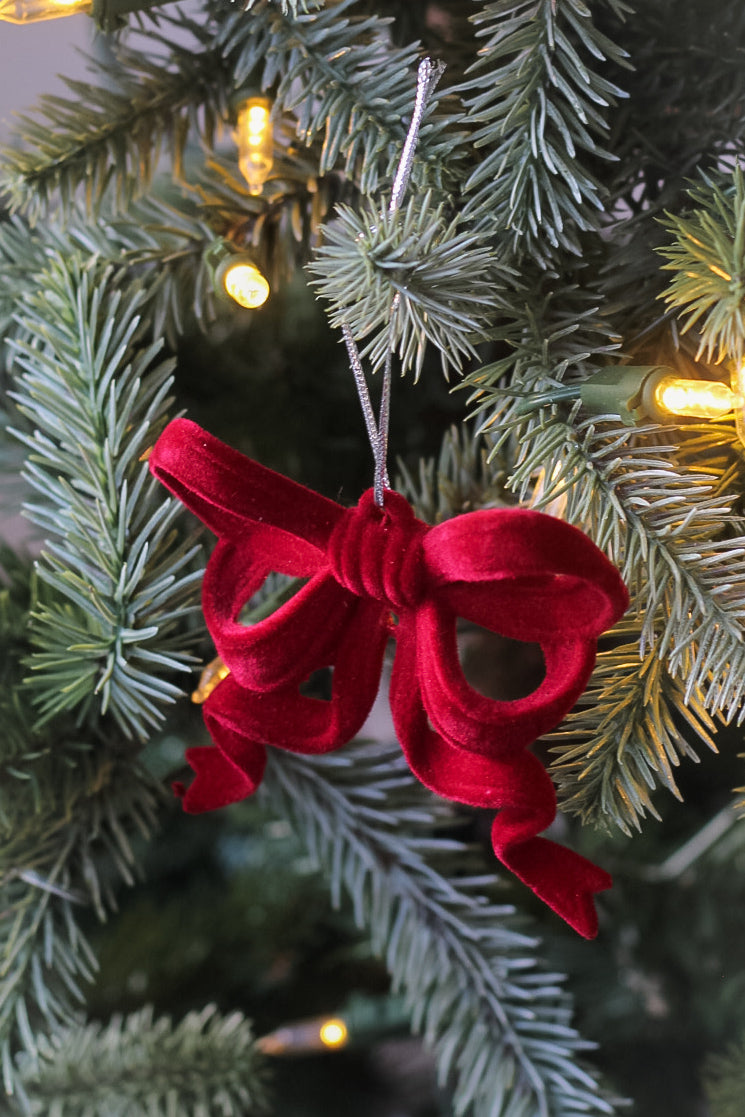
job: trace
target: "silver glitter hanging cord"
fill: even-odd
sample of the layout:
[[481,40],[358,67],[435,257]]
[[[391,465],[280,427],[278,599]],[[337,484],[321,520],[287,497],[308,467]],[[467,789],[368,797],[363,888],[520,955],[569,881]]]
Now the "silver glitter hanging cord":
[[[401,299],[398,291],[392,300],[389,316],[389,332],[387,353],[383,373],[379,414],[376,423],[359,352],[348,326],[344,324],[342,329],[374,458],[374,501],[380,507],[384,506],[384,488],[390,487],[387,470],[387,454],[390,418],[390,408],[392,377],[393,341]],[[427,103],[445,69],[442,63],[425,58],[418,67],[416,96],[412,117],[394,179],[388,213],[393,214],[400,208],[411,174],[419,132]]]

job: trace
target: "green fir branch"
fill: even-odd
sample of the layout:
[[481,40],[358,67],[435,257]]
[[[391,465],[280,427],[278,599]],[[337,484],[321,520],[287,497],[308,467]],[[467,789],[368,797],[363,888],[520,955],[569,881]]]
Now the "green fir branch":
[[700,335],[699,353],[718,362],[729,360],[742,363],[745,353],[745,183],[741,168],[736,166],[729,184],[720,183],[706,177],[704,183],[690,188],[686,195],[695,208],[682,216],[667,215],[666,226],[675,243],[658,251],[668,261],[662,268],[673,273],[670,283],[662,295],[668,306],[682,313],[684,320],[684,332],[696,326]]
[[286,157],[279,151],[275,163],[276,172],[259,199],[250,195],[228,159],[215,156],[206,163],[210,175],[196,175],[193,190],[199,201],[186,194],[171,193],[167,202],[155,196],[140,197],[122,214],[102,204],[96,224],[90,223],[81,207],[71,207],[64,232],[53,225],[30,228],[18,215],[0,226],[0,333],[8,338],[18,331],[13,317],[20,295],[36,288],[39,274],[45,269],[50,252],[66,255],[79,252],[110,262],[114,285],[122,286],[135,280],[142,286],[154,337],[163,336],[173,350],[181,337],[195,327],[207,332],[219,316],[236,312],[233,304],[226,306],[217,300],[204,255],[218,236],[228,236],[237,246],[249,248],[272,286],[279,284],[310,259],[311,246],[318,242],[322,223],[338,195],[338,185],[333,178],[313,179],[309,154],[297,151]]
[[498,270],[491,250],[457,220],[446,221],[442,205],[435,205],[432,194],[416,195],[394,214],[371,203],[363,203],[358,213],[346,206],[337,208],[337,219],[327,227],[326,238],[310,268],[320,293],[330,302],[330,322],[335,326],[347,325],[357,341],[367,340],[361,355],[370,357],[374,371],[384,366],[390,347],[399,357],[403,372],[413,368],[418,379],[428,342],[439,350],[443,370],[460,369],[463,360],[476,355],[475,342],[484,339],[492,315],[502,301]]
[[619,340],[612,336],[611,324],[599,309],[603,304],[603,293],[594,282],[583,289],[569,282],[557,292],[552,281],[544,282],[542,276],[536,281],[526,268],[520,281],[515,283],[510,307],[490,337],[500,345],[501,354],[498,359],[471,372],[463,381],[463,387],[471,389],[469,402],[478,404],[474,413],[489,412],[493,399],[502,399],[502,386],[507,383],[527,393],[540,392],[585,378],[588,363],[604,362],[619,349]]
[[250,1024],[237,1012],[221,1016],[212,1004],[199,1012],[190,1012],[175,1026],[168,1016],[156,1017],[149,1006],[124,1018],[116,1016],[106,1026],[96,1023],[62,1029],[49,1038],[40,1039],[38,1060],[21,1059],[18,1075],[26,1095],[25,1106],[12,1109],[23,1117],[144,1117],[155,1114],[176,1114],[180,1117],[252,1117],[267,1111],[266,1064],[254,1040]]
[[[732,506],[738,494],[721,492],[720,476],[714,467],[704,471],[675,464],[675,445],[644,446],[640,431],[584,420],[578,415],[537,405],[529,420],[522,402],[513,395],[500,414],[503,437],[509,434],[525,450],[510,476],[510,488],[525,494],[541,470],[544,504],[566,493],[565,518],[583,528],[616,561],[643,611],[639,653],[642,658],[649,647],[666,662],[671,675],[685,682],[684,698],[729,721],[737,715],[745,696],[745,648],[743,625],[745,614],[745,539]],[[720,432],[708,431],[715,446]]]
[[79,905],[92,906],[101,920],[114,904],[111,873],[100,871],[102,860],[116,869],[116,876],[131,885],[134,879],[135,861],[130,834],[148,835],[152,831],[161,790],[132,762],[99,749],[96,755],[73,738],[61,740],[62,726],[58,725],[53,744],[50,737],[37,738],[37,753],[12,767],[3,795],[0,853],[0,1003],[0,1053],[5,1093],[24,1099],[23,1083],[17,1077],[13,1056],[22,1049],[35,1059],[38,1053],[36,1035],[79,1020],[83,984],[91,980],[97,964],[75,914]]
[[[105,65],[91,58],[90,65],[102,74],[101,84],[67,81],[72,97],[46,96],[40,99],[37,116],[22,116],[18,146],[4,150],[2,186],[13,208],[36,221],[58,198],[65,213],[79,196],[94,214],[106,196],[123,209],[151,183],[162,150],[168,149],[177,179],[190,135],[211,151],[219,130],[229,119],[231,94],[248,84],[273,91],[277,112],[295,115],[298,136],[305,145],[323,139],[316,175],[339,171],[357,181],[364,193],[373,193],[392,178],[414,102],[417,47],[392,48],[387,31],[390,21],[345,14],[356,0],[344,0],[326,9],[309,4],[306,12],[272,0],[256,0],[248,12],[212,3],[206,20],[198,21],[184,14],[157,14],[149,38],[162,49],[158,53],[114,43]],[[441,187],[453,161],[454,135],[445,135],[452,121],[432,115],[438,94],[434,94],[413,168],[414,182]],[[178,45],[185,33],[193,40],[186,46]]]
[[639,659],[640,625],[634,618],[622,621],[606,638],[613,645],[600,650],[594,674],[576,708],[560,728],[546,739],[556,743],[551,750],[557,757],[550,769],[558,788],[562,810],[578,815],[584,823],[609,829],[611,820],[628,834],[632,827],[641,830],[641,821],[647,813],[660,819],[649,794],[659,785],[666,787],[676,798],[681,799],[674,772],[683,757],[697,762],[697,754],[684,729],[688,729],[710,749],[717,751],[711,735],[715,725],[696,694],[688,696],[683,681],[673,677],[654,649]]
[[[467,120],[475,126],[470,142],[486,153],[464,185],[467,196],[466,214],[491,223],[506,234],[513,249],[531,253],[537,258],[548,258],[559,248],[580,255],[578,232],[597,229],[605,191],[591,168],[593,162],[614,157],[599,144],[608,134],[607,113],[625,93],[593,68],[598,62],[623,64],[627,55],[594,25],[590,6],[582,0],[495,0],[473,15],[478,37],[486,40],[459,91],[466,95]],[[628,9],[620,0],[605,1],[618,16]]]
[[[654,236],[653,221],[665,208],[677,211],[682,202],[686,181],[701,171],[713,175],[745,153],[745,118],[742,112],[745,83],[743,60],[745,37],[745,10],[733,7],[723,21],[704,5],[695,3],[681,4],[676,0],[657,0],[650,4],[638,4],[624,28],[624,41],[634,66],[622,75],[628,98],[618,106],[611,119],[612,133],[609,145],[617,157],[608,184],[612,200],[619,204],[617,212],[643,217],[646,241]],[[638,238],[641,229],[637,221],[633,231]]]
[[308,263],[323,234],[323,225],[340,193],[340,184],[334,176],[316,177],[315,151],[297,147],[287,130],[275,125],[275,146],[273,170],[259,197],[250,194],[246,183],[237,172],[234,159],[218,155],[207,161],[205,174],[198,177],[196,184],[203,214],[209,221],[213,231],[218,231],[238,246],[249,250],[272,287],[278,285]]
[[[364,17],[351,12],[357,0],[343,0],[292,19],[269,0],[255,0],[248,19],[241,11],[222,15],[214,45],[230,60],[236,89],[250,84],[274,91],[275,113],[288,113],[295,117],[297,138],[306,145],[323,140],[316,173],[321,176],[335,170],[354,180],[364,194],[375,194],[393,178],[413,107],[418,53],[416,46],[394,47],[389,36],[390,20],[378,16]],[[445,188],[453,183],[458,135],[452,132],[453,119],[435,114],[441,94],[435,91],[429,103],[412,168],[412,180],[417,187]]]
[[205,253],[215,240],[215,230],[187,197],[171,198],[168,203],[156,197],[144,197],[133,204],[125,214],[103,215],[99,226],[90,226],[81,215],[68,229],[70,242],[88,254],[110,260],[116,271],[116,286],[132,282],[133,278],[141,282],[153,336],[165,338],[174,350],[180,338],[195,326],[205,332],[215,320],[218,313],[211,277],[205,262]]
[[0,832],[10,832],[16,817],[14,803],[19,789],[18,780],[22,781],[21,788],[30,792],[34,810],[40,809],[43,796],[37,773],[45,770],[40,762],[49,750],[49,742],[34,732],[35,715],[26,690],[21,681],[23,657],[28,653],[28,630],[31,608],[36,595],[36,578],[31,558],[23,558],[4,544],[0,549],[0,567],[4,583],[0,588],[0,723],[4,726],[0,748]]
[[[611,347],[602,345],[602,324],[591,309],[572,323],[567,321],[572,296],[563,292],[561,303],[528,304],[504,333],[512,352],[466,378],[495,452],[511,448],[514,460],[506,484],[523,499],[532,497],[540,480],[540,508],[562,497],[564,518],[585,530],[619,567],[631,590],[640,629],[636,664],[618,683],[626,688],[612,699],[609,718],[619,717],[625,699],[638,709],[638,725],[659,735],[650,743],[634,732],[622,762],[641,774],[632,778],[636,797],[625,798],[618,783],[580,779],[566,794],[579,815],[596,818],[607,808],[608,819],[624,829],[637,826],[641,807],[649,808],[645,783],[675,785],[662,756],[689,753],[681,737],[661,727],[639,680],[660,677],[670,701],[681,698],[695,734],[708,743],[709,716],[730,720],[738,715],[745,697],[745,532],[735,509],[739,486],[732,472],[732,455],[721,452],[734,442],[734,430],[724,424],[706,424],[678,437],[683,447],[662,440],[665,433],[655,424],[636,429],[622,426],[611,416],[590,420],[583,416],[579,405],[562,401],[563,384],[576,383],[596,369]],[[598,709],[583,715],[587,756],[611,746],[611,734]],[[589,738],[591,722],[603,739]],[[686,437],[694,443],[687,464]],[[663,665],[653,669],[647,653]],[[581,764],[580,752],[570,758]]]
[[724,1053],[710,1055],[704,1065],[703,1074],[706,1094],[712,1117],[739,1117],[742,1106],[742,1100],[745,1095],[745,1037],[740,1037],[736,1042],[732,1042]]
[[467,425],[461,427],[453,426],[446,432],[437,458],[420,458],[416,475],[401,459],[397,462],[400,472],[393,487],[407,497],[419,519],[434,525],[460,514],[513,502],[512,494],[507,494],[505,487],[506,471],[494,457],[489,461],[488,444]]
[[96,215],[104,197],[121,209],[146,190],[156,173],[161,152],[167,148],[178,178],[188,136],[194,132],[207,147],[213,147],[219,120],[226,119],[230,81],[219,53],[210,48],[208,39],[201,50],[165,38],[160,41],[168,47],[168,56],[129,48],[121,39],[110,51],[105,62],[89,57],[89,66],[101,76],[100,84],[65,79],[71,96],[41,96],[35,116],[21,115],[17,146],[3,149],[2,189],[6,192],[12,210],[26,214],[34,223],[58,200],[67,215],[73,202],[84,199],[87,210]]
[[[685,681],[685,701],[697,700],[707,711],[728,721],[737,716],[745,696],[745,537],[733,508],[738,493],[722,493],[717,469],[686,468],[675,463],[675,445],[650,447],[639,441],[639,432],[598,423],[540,408],[527,422],[524,412],[504,422],[517,442],[528,448],[510,476],[510,487],[524,493],[539,470],[543,470],[545,503],[566,492],[565,517],[585,530],[616,561],[643,611],[640,641],[640,657],[651,647],[665,661],[672,676]],[[708,431],[714,445],[720,432]]]
[[49,535],[37,568],[43,585],[32,624],[31,687],[36,690],[41,724],[67,709],[92,718],[109,712],[123,733],[141,737],[162,719],[162,705],[172,703],[180,692],[168,676],[188,669],[189,657],[184,651],[184,616],[197,607],[199,571],[192,568],[199,549],[179,539],[175,526],[180,504],[164,496],[140,459],[165,422],[170,362],[153,366],[160,344],[145,345],[140,311],[144,300],[136,286],[126,298],[114,288],[111,275],[95,258],[86,265],[53,257],[36,293],[26,296],[20,320],[27,337],[12,340],[18,372],[16,400],[20,411],[34,425],[33,433],[17,432],[29,451],[25,474],[41,498],[27,506],[28,513]]
[[139,198],[125,213],[113,212],[103,204],[96,223],[90,223],[81,206],[71,206],[64,231],[53,224],[30,227],[17,215],[0,228],[0,330],[7,339],[19,332],[14,316],[21,296],[38,288],[38,275],[46,269],[50,255],[84,254],[110,263],[113,285],[122,286],[134,280],[142,286],[154,337],[163,336],[174,349],[180,337],[195,325],[205,331],[218,316],[212,282],[203,257],[218,233],[188,196],[172,194],[167,202],[155,196]]
[[0,590],[0,718],[4,727],[0,747],[0,1038],[0,1057],[4,1093],[23,1105],[24,1088],[16,1073],[14,1054],[24,1049],[35,1060],[38,1032],[49,1032],[79,1018],[83,984],[91,980],[97,965],[79,922],[80,906],[92,908],[100,920],[115,906],[114,886],[119,880],[131,885],[137,872],[131,836],[146,837],[153,831],[162,789],[126,755],[120,735],[111,724],[102,727],[101,736],[86,740],[65,716],[56,718],[53,725],[37,732],[30,690],[21,682],[22,660],[28,649],[30,611],[36,596],[35,573],[32,564],[3,547],[0,559],[5,584]]
[[61,868],[72,852],[69,844],[56,848],[60,859],[51,865],[49,876],[36,878],[36,869],[23,870],[30,883],[10,876],[15,866],[5,873],[0,889],[5,917],[2,936],[3,960],[0,972],[0,1052],[4,1092],[8,1097],[20,1092],[21,1102],[25,1097],[15,1074],[14,1055],[24,1046],[34,1057],[37,1050],[35,1032],[39,1029],[49,1029],[79,1020],[83,996],[80,983],[91,981],[95,970],[95,959],[89,945],[76,924]]
[[567,1117],[571,1114],[613,1113],[596,1080],[576,1058],[587,1046],[571,1025],[571,1001],[557,984],[557,976],[543,971],[536,955],[536,942],[517,931],[513,910],[483,898],[484,876],[470,877],[464,870],[465,847],[441,834],[433,839],[448,811],[412,778],[397,748],[358,744],[341,753],[312,759],[271,752],[262,792],[281,815],[290,819],[314,860],[327,871],[336,903],[344,891],[351,897],[357,922],[369,928],[374,951],[386,960],[395,988],[402,990],[412,1014],[412,1025],[436,1052],[441,1082],[453,1084],[455,1114],[473,1113],[475,1117]]
[[11,328],[15,305],[19,292],[29,288],[33,284],[38,273],[43,270],[46,264],[46,256],[42,239],[30,231],[26,223],[16,216],[0,222],[0,338],[4,338]]

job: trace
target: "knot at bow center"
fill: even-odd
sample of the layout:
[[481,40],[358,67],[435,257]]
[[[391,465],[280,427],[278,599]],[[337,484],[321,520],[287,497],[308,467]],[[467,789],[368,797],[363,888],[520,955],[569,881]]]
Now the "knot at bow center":
[[329,543],[328,556],[332,573],[339,583],[354,594],[373,598],[396,610],[413,607],[421,600],[424,590],[424,572],[422,558],[422,539],[429,529],[426,524],[417,519],[405,498],[392,490],[385,490],[383,509],[374,503],[373,490],[367,490],[354,509],[348,509],[333,530]]

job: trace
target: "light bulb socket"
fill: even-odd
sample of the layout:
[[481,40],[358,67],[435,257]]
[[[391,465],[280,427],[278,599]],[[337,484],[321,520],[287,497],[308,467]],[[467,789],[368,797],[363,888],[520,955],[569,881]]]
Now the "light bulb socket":
[[580,386],[580,400],[585,410],[598,415],[618,415],[626,426],[634,426],[650,419],[659,422],[670,422],[669,412],[663,416],[654,402],[654,389],[664,377],[674,375],[673,369],[663,366],[609,366],[592,376]]
[[224,261],[241,253],[241,250],[226,239],[221,237],[212,242],[206,249],[203,258],[214,287],[217,269]]

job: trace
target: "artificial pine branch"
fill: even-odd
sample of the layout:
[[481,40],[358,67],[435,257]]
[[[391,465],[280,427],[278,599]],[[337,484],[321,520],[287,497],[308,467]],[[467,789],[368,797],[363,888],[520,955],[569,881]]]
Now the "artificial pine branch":
[[501,344],[503,353],[498,359],[472,371],[463,380],[463,387],[471,389],[468,403],[477,403],[473,414],[490,413],[493,398],[502,398],[502,389],[505,384],[534,392],[583,378],[586,362],[604,362],[620,348],[620,340],[613,334],[612,323],[602,311],[603,295],[596,281],[580,287],[574,282],[568,282],[557,291],[550,275],[547,280],[542,271],[537,276],[526,266],[514,283],[512,304],[492,333],[493,340]]
[[166,202],[156,197],[141,198],[124,214],[104,215],[100,227],[90,226],[80,213],[67,230],[72,245],[110,262],[116,273],[115,284],[123,286],[131,282],[133,277],[142,283],[152,335],[157,338],[163,335],[174,350],[183,333],[194,325],[205,331],[217,316],[214,292],[205,260],[205,252],[214,241],[215,231],[186,196],[178,196]]
[[639,660],[640,626],[634,619],[621,622],[612,633],[612,647],[601,649],[593,676],[577,708],[565,721],[564,726],[547,737],[554,744],[551,751],[557,756],[551,767],[563,810],[577,815],[585,822],[609,830],[611,820],[626,833],[641,829],[641,821],[647,813],[660,820],[649,793],[660,784],[681,800],[674,773],[682,758],[697,760],[697,754],[675,716],[681,714],[696,737],[716,752],[711,733],[715,726],[696,693],[687,696],[684,681],[675,678],[653,649]]
[[20,218],[16,217],[0,222],[0,339],[4,342],[11,328],[16,299],[20,291],[26,289],[33,281],[33,276],[45,267],[46,259],[42,239],[32,234],[25,223]]
[[745,1044],[741,1038],[738,1043],[732,1043],[725,1054],[709,1057],[705,1069],[705,1080],[706,1092],[712,1117],[739,1117],[745,1092]]
[[[356,341],[367,340],[361,355],[370,357],[374,371],[384,366],[390,348],[399,356],[403,373],[412,368],[418,379],[428,342],[438,350],[445,373],[452,367],[459,369],[464,358],[476,356],[475,341],[483,340],[489,321],[504,299],[497,283],[500,277],[490,249],[456,220],[446,221],[442,206],[435,205],[431,193],[413,196],[401,210],[393,213],[369,202],[357,211],[340,206],[310,269],[322,295],[330,302],[330,319],[333,326],[347,325]],[[391,316],[391,305],[396,298],[397,309]]]
[[169,1017],[154,1017],[152,1008],[145,1008],[125,1018],[115,1017],[105,1026],[96,1023],[63,1029],[40,1041],[38,1060],[20,1059],[19,1075],[26,1097],[24,1106],[11,1106],[11,1112],[26,1117],[144,1117],[156,1114],[177,1117],[254,1117],[267,1111],[266,1066],[254,1041],[250,1025],[239,1012],[221,1016],[212,1004],[200,1012],[190,1012],[175,1026]]
[[[607,112],[625,93],[591,67],[596,62],[622,64],[627,54],[594,26],[590,7],[580,0],[496,0],[474,15],[478,37],[487,40],[460,91],[466,94],[467,119],[476,127],[470,142],[487,151],[466,182],[466,215],[505,235],[512,248],[548,260],[558,248],[580,255],[579,232],[598,229],[605,191],[588,164],[613,157],[599,144],[608,134]],[[604,0],[618,17],[628,10],[622,0]]]
[[[168,143],[175,173],[179,174],[188,137],[193,134],[211,151],[219,126],[230,118],[230,93],[253,81],[264,89],[274,87],[278,110],[296,114],[298,136],[309,145],[319,133],[325,137],[316,174],[338,169],[357,180],[363,192],[372,193],[390,178],[405,132],[403,124],[411,103],[412,75],[417,55],[415,47],[392,49],[384,20],[344,15],[355,0],[344,0],[325,9],[308,4],[309,15],[274,0],[257,0],[248,11],[237,11],[223,3],[213,3],[205,25],[182,14],[171,17],[160,13],[152,19],[190,33],[195,43],[181,48],[170,34],[150,29],[150,38],[168,50],[165,58],[117,43],[105,65],[106,83],[68,82],[73,97],[45,96],[39,103],[39,118],[22,117],[18,147],[5,150],[2,184],[13,210],[25,212],[35,222],[57,198],[66,213],[82,189],[89,212],[94,216],[105,196],[124,208],[150,184],[162,146]],[[445,152],[451,164],[453,137],[442,136],[450,121],[442,119],[425,124],[414,170],[415,179],[442,186]],[[91,58],[91,65],[103,72],[104,65]]]
[[[212,11],[221,15],[215,44],[232,62],[235,87],[251,82],[273,91],[276,109],[295,116],[298,140],[309,145],[320,135],[324,138],[316,173],[323,175],[334,169],[353,179],[364,194],[374,194],[393,178],[411,109],[418,51],[415,46],[393,47],[388,32],[389,20],[353,14],[356,0],[342,0],[324,7],[316,5],[308,16],[293,20],[269,0],[258,0],[250,9],[250,17],[213,5]],[[453,150],[458,135],[451,132],[451,118],[433,116],[440,95],[435,91],[430,104],[431,116],[423,125],[412,172],[417,187],[445,188],[453,183],[458,153]]]
[[[716,467],[708,471],[676,465],[670,456],[675,447],[645,445],[630,428],[607,429],[604,424],[559,412],[537,407],[530,421],[513,396],[505,410],[504,431],[511,430],[516,441],[531,448],[512,473],[510,487],[523,491],[540,467],[546,471],[544,502],[550,501],[564,488],[567,493],[566,519],[588,529],[592,537],[614,557],[634,591],[643,617],[640,652],[655,646],[657,655],[667,661],[672,675],[686,681],[686,698],[696,693],[706,709],[730,719],[736,715],[745,693],[745,651],[742,626],[745,604],[745,537],[733,506],[738,494],[721,492]],[[720,431],[706,431],[715,444]]]
[[[656,0],[636,7],[624,30],[624,41],[634,66],[620,76],[628,95],[612,115],[609,146],[617,158],[608,181],[611,199],[622,204],[618,211],[642,218],[648,236],[653,236],[652,224],[665,208],[678,210],[687,184],[699,169],[708,174],[741,156],[745,148],[745,119],[742,112],[745,83],[742,61],[742,45],[745,40],[745,11],[736,6],[722,19],[694,0]],[[640,236],[639,221],[628,229],[630,235]],[[626,255],[639,258],[636,251]]]
[[317,156],[321,148],[299,148],[286,120],[274,125],[275,145],[273,170],[259,197],[250,194],[245,181],[237,174],[234,157],[216,155],[207,161],[204,174],[198,175],[195,187],[200,199],[200,209],[212,228],[238,246],[248,248],[254,256],[258,265],[273,287],[282,284],[311,258],[311,249],[319,244],[323,233],[323,224],[335,202],[345,195],[356,193],[350,184],[333,175],[317,177]]
[[699,353],[718,362],[729,360],[739,364],[745,356],[745,315],[742,308],[745,295],[745,181],[741,168],[736,166],[730,179],[718,182],[710,178],[688,190],[687,195],[695,209],[680,216],[668,214],[666,223],[675,243],[658,251],[668,261],[662,268],[674,274],[663,296],[668,306],[683,313],[683,332],[698,326],[700,338]]
[[52,1030],[79,1018],[83,983],[91,980],[96,967],[94,956],[77,922],[77,905],[92,905],[101,919],[113,902],[110,886],[98,873],[102,854],[128,884],[133,882],[134,861],[130,833],[149,834],[153,828],[159,790],[135,763],[111,752],[98,741],[95,753],[79,737],[61,736],[64,728],[58,724],[56,738],[36,737],[36,753],[10,766],[3,798],[0,880],[2,963],[0,970],[0,1044],[5,1092],[23,1097],[23,1086],[17,1079],[12,1055],[22,1047],[34,1058],[37,1052],[35,1032]]
[[122,214],[102,205],[97,223],[91,224],[80,206],[71,207],[64,230],[53,224],[30,227],[18,214],[0,226],[0,321],[5,343],[19,331],[15,307],[24,293],[36,290],[40,273],[46,269],[50,255],[96,257],[111,264],[112,284],[121,287],[135,280],[142,288],[153,337],[164,336],[174,349],[187,326],[194,324],[205,331],[217,316],[214,293],[203,256],[218,232],[228,231],[209,225],[188,195],[173,195],[168,203],[154,196],[139,198]]
[[169,192],[168,201],[154,195],[137,198],[123,213],[102,203],[96,224],[90,223],[81,205],[71,207],[64,231],[55,226],[38,225],[31,229],[17,214],[0,227],[0,324],[7,339],[16,329],[12,316],[20,293],[36,286],[38,273],[45,268],[49,251],[67,255],[78,251],[110,262],[117,286],[136,280],[143,285],[153,337],[163,336],[174,350],[181,336],[194,326],[206,331],[220,314],[204,255],[217,236],[226,236],[239,247],[249,247],[272,286],[279,285],[309,260],[312,245],[319,241],[322,222],[339,195],[339,181],[332,176],[315,180],[311,153],[291,147],[289,135],[281,137],[275,155],[275,173],[260,198],[250,195],[227,157],[215,156],[207,160],[205,172],[196,174],[188,189]]
[[437,458],[420,458],[415,476],[402,460],[398,461],[401,476],[396,478],[395,489],[404,494],[412,505],[418,518],[433,525],[457,515],[483,508],[490,508],[511,502],[505,489],[506,471],[499,468],[502,463],[499,458],[488,459],[488,447],[484,439],[475,435],[469,427],[453,426],[446,432]]
[[164,500],[140,459],[165,422],[170,363],[152,366],[160,344],[145,345],[140,313],[143,297],[136,287],[124,298],[101,263],[94,258],[85,268],[77,259],[52,258],[36,293],[26,295],[18,321],[26,336],[11,341],[19,371],[16,399],[20,412],[34,425],[33,433],[17,432],[30,451],[25,475],[42,498],[27,509],[49,536],[37,569],[49,592],[41,592],[31,627],[35,650],[29,661],[42,724],[65,710],[109,712],[124,733],[141,737],[162,718],[162,708],[181,692],[168,676],[187,669],[189,658],[184,652],[184,615],[195,608],[199,570],[192,569],[199,547],[179,540],[175,527],[178,503]]
[[101,920],[114,904],[111,867],[117,878],[132,884],[135,865],[131,834],[147,835],[153,830],[160,789],[122,750],[120,741],[110,725],[103,737],[84,738],[66,718],[57,718],[53,730],[35,734],[28,690],[19,680],[20,660],[27,647],[29,612],[34,587],[30,565],[4,548],[1,558],[6,584],[0,591],[0,715],[4,729],[0,746],[0,966],[0,1056],[5,1094],[24,1101],[24,1091],[12,1056],[21,1048],[36,1057],[36,1031],[50,1031],[79,1017],[83,984],[92,978],[96,963],[77,919],[81,904],[91,906]]
[[[540,475],[542,507],[563,494],[565,518],[586,530],[620,567],[634,594],[633,610],[640,617],[636,657],[619,676],[597,685],[596,701],[581,711],[578,723],[584,752],[567,745],[558,773],[571,808],[586,819],[613,821],[624,830],[637,825],[642,809],[650,810],[649,788],[659,781],[675,791],[670,764],[693,749],[669,723],[668,704],[680,698],[688,707],[685,713],[696,736],[710,745],[710,714],[729,720],[736,716],[745,694],[745,649],[742,624],[745,607],[745,536],[734,507],[736,492],[722,481],[732,477],[732,454],[722,456],[722,445],[734,439],[733,429],[710,424],[692,432],[697,451],[688,467],[673,443],[664,444],[659,426],[636,429],[583,417],[577,406],[551,400],[564,384],[580,381],[607,359],[613,344],[603,344],[603,320],[569,292],[540,304],[535,296],[503,331],[510,354],[465,378],[495,449],[513,447],[514,459],[507,486],[523,498],[532,492]],[[623,752],[612,761],[614,736],[625,725]],[[651,677],[661,682],[662,693],[654,699],[648,687]],[[708,467],[704,472],[695,458],[704,451]],[[506,379],[512,385],[507,392],[499,387]],[[660,663],[652,667],[647,652]]]
[[358,924],[368,927],[374,950],[386,961],[396,989],[401,989],[412,1012],[412,1023],[437,1054],[441,1081],[452,1083],[455,1114],[473,1113],[474,1117],[567,1117],[579,1113],[609,1114],[614,1112],[593,1075],[576,1060],[586,1045],[571,1025],[571,1001],[557,984],[557,975],[544,971],[536,954],[537,942],[518,931],[512,907],[498,906],[484,897],[485,876],[469,873],[466,847],[442,834],[449,807],[436,801],[412,778],[399,752],[386,746],[356,744],[341,752],[311,759],[272,751],[261,792],[281,816],[289,818],[315,862],[327,872],[336,903],[345,891],[351,899]]
[[[701,4],[659,0],[639,6],[624,28],[623,41],[633,62],[633,69],[609,74],[629,92],[610,117],[611,133],[607,145],[616,158],[605,178],[608,193],[607,210],[612,223],[604,235],[605,259],[598,261],[605,297],[627,339],[648,331],[667,316],[668,328],[675,330],[675,310],[662,314],[656,300],[663,292],[665,275],[659,264],[660,224],[666,210],[685,219],[690,179],[701,174],[720,182],[724,168],[736,161],[745,148],[745,133],[741,108],[745,89],[742,59],[745,14],[738,8],[726,22],[715,18]],[[695,67],[696,81],[690,81],[681,66]],[[709,272],[705,287],[709,291],[716,277]],[[698,258],[691,269],[698,274],[703,262]],[[702,204],[707,209],[712,201],[709,196]],[[605,28],[615,37],[616,28]]]
[[206,146],[213,147],[218,121],[226,118],[230,76],[219,53],[210,48],[208,39],[201,51],[167,41],[170,52],[166,59],[117,43],[105,63],[89,58],[90,65],[101,74],[102,84],[67,80],[72,97],[45,96],[40,99],[37,117],[21,116],[19,146],[4,149],[2,188],[7,194],[11,209],[26,214],[34,223],[53,205],[59,204],[66,215],[82,191],[88,211],[94,216],[105,196],[123,209],[150,184],[162,149],[167,142],[174,169],[180,168],[188,135],[193,131]]
[[91,981],[97,965],[77,917],[82,905],[92,907],[101,920],[114,904],[111,867],[117,878],[132,884],[136,865],[130,835],[146,836],[153,830],[160,789],[134,761],[126,756],[111,725],[103,737],[81,735],[67,719],[57,718],[51,731],[35,733],[28,691],[19,680],[19,660],[28,639],[29,567],[4,550],[1,563],[9,583],[0,593],[0,638],[3,650],[0,710],[4,730],[0,750],[0,974],[0,1054],[4,1092],[21,1106],[25,1104],[24,1086],[17,1073],[14,1055],[24,1049],[35,1059],[38,1031],[48,1032],[80,1018],[83,984]]

